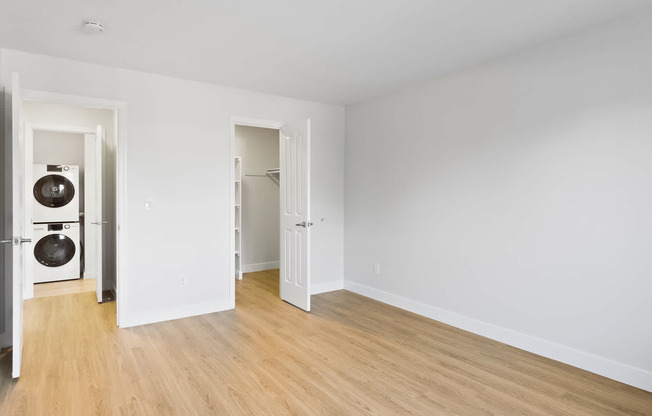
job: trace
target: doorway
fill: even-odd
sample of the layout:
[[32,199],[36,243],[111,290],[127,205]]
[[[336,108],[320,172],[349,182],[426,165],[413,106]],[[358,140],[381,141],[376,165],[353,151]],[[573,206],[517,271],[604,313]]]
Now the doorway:
[[279,130],[239,125],[235,127],[236,174],[241,178],[236,184],[236,200],[235,204],[236,218],[235,240],[236,252],[234,259],[236,264],[236,278],[242,279],[243,274],[280,268],[280,222],[280,185]]
[[[116,321],[119,327],[121,320],[120,277],[123,273],[126,248],[123,236],[126,231],[121,221],[125,214],[125,189],[126,151],[126,104],[121,102],[22,89],[20,85],[20,75],[12,72],[10,130],[5,129],[5,133],[9,133],[10,140],[6,140],[5,144],[10,150],[11,156],[5,180],[11,182],[11,197],[7,206],[11,208],[9,218],[12,237],[1,242],[11,245],[11,265],[7,267],[12,287],[11,308],[12,314],[10,332],[12,351],[12,377],[20,377],[23,345],[23,307],[25,283],[33,280],[29,266],[34,264],[34,252],[36,247],[32,248],[32,236],[33,232],[30,207],[34,207],[31,178],[34,174],[32,141],[26,135],[24,118],[22,112],[24,103],[30,101],[80,107],[87,109],[105,109],[114,111],[113,122],[106,124],[112,126],[115,132],[114,171],[112,175],[106,175],[108,180],[113,180],[115,185],[115,203],[113,209],[115,220],[110,234],[115,238],[115,283],[118,301],[116,305]],[[59,240],[74,239],[73,224],[74,220],[48,227],[48,232],[58,232],[66,237]],[[66,182],[57,177],[57,183],[50,186],[54,199],[58,199],[61,192],[65,193]],[[45,168],[57,173],[73,171],[70,166],[55,165]],[[64,118],[55,112],[45,111],[43,115],[55,117],[60,124]],[[69,228],[68,234],[62,231]],[[102,134],[95,134],[99,139]]]
[[[282,122],[231,117],[230,144],[230,184],[229,188],[230,218],[230,246],[231,250],[230,269],[231,299],[235,308],[235,280],[240,278],[244,266],[255,268],[272,266],[276,260],[248,264],[244,264],[241,251],[243,238],[241,224],[244,213],[242,203],[244,172],[242,168],[247,162],[235,152],[240,149],[237,142],[236,128],[242,127],[259,128],[254,135],[272,141],[272,134],[278,135],[278,170],[272,165],[276,152],[273,147],[266,142],[271,151],[256,152],[267,156],[266,162],[257,164],[256,169],[250,178],[256,178],[274,181],[278,175],[279,226],[275,227],[275,222],[268,222],[270,230],[278,229],[279,294],[281,299],[305,311],[310,312],[310,228],[313,224],[310,220],[310,118],[291,122]],[[269,188],[267,199],[273,201],[273,188]],[[273,247],[270,252],[275,253]]]
[[[33,240],[33,255],[26,258],[25,300],[34,296],[35,285],[47,284],[49,292],[57,293],[56,287],[64,287],[63,282],[78,279],[93,279],[98,302],[116,299],[116,271],[115,228],[107,225],[115,223],[115,151],[115,139],[116,111],[109,109],[101,109],[35,100],[23,100],[21,110],[25,140],[26,188],[25,220],[28,237]],[[80,284],[79,288],[89,288],[88,284]],[[51,200],[62,200],[52,205]]]
[[[120,327],[121,315],[120,277],[124,274],[124,267],[126,255],[126,244],[122,237],[126,230],[121,221],[125,216],[126,129],[126,103],[116,101],[31,90],[21,90],[21,126],[31,125],[31,129],[45,131],[54,129],[56,134],[78,134],[85,143],[81,144],[84,160],[93,160],[93,152],[102,151],[99,155],[95,154],[95,160],[100,160],[101,172],[95,172],[96,187],[84,187],[84,191],[101,189],[99,199],[94,198],[86,192],[82,196],[84,200],[82,213],[91,212],[87,205],[95,199],[97,216],[83,215],[79,218],[85,230],[100,227],[102,231],[96,241],[100,241],[104,254],[92,249],[90,241],[84,241],[83,254],[90,263],[93,252],[105,260],[94,260],[99,264],[96,269],[103,277],[101,286],[96,285],[95,289],[98,300],[103,300],[111,297],[116,300],[116,324]],[[52,132],[46,133],[38,140],[48,153],[47,144],[52,145]],[[81,269],[80,277],[90,279],[98,277],[91,267]],[[84,166],[84,175],[90,182],[93,174],[92,169],[94,165]],[[86,282],[79,282],[76,290],[87,290],[90,285]],[[31,185],[28,180],[25,184],[27,198],[32,191]],[[80,238],[85,240],[89,237],[89,232],[82,232]],[[26,255],[25,264],[30,264],[31,257]],[[38,149],[25,149],[25,153],[38,151]],[[29,282],[31,276],[26,276],[25,283]],[[96,130],[99,124],[101,131]]]

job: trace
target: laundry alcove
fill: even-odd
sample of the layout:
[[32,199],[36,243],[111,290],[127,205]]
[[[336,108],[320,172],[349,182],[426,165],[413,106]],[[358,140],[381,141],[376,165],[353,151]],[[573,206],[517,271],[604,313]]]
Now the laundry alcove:
[[[73,245],[67,244],[67,250],[74,250],[74,261],[80,267],[63,274],[64,267],[51,267],[44,278],[40,279],[37,272],[45,267],[42,254],[41,262],[37,264],[36,253],[30,253],[27,266],[31,279],[26,283],[25,298],[33,296],[33,282],[47,281],[53,282],[78,278],[91,279],[101,276],[96,289],[98,301],[115,297],[115,243],[116,237],[112,226],[102,226],[101,230],[94,224],[98,220],[83,215],[88,212],[101,213],[107,225],[115,222],[115,111],[47,102],[25,100],[22,105],[22,112],[25,125],[25,134],[31,138],[31,149],[26,149],[26,162],[34,165],[34,175],[40,175],[39,171],[63,169],[75,173],[75,209],[79,212],[74,217],[58,219],[55,224],[45,218],[36,218],[32,212],[27,222],[31,225],[34,237],[57,233],[70,237]],[[26,195],[32,194],[35,183],[26,183]],[[97,126],[101,126],[100,138],[97,142]],[[33,207],[39,207],[36,200]],[[26,182],[34,182],[34,177]]]

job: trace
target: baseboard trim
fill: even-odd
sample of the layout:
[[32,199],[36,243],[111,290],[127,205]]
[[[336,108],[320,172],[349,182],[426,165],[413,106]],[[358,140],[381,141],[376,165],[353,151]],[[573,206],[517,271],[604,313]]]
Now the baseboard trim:
[[354,282],[344,280],[344,289],[373,299],[438,321],[548,358],[639,388],[652,392],[652,372],[562,345],[458,314],[450,311]]
[[178,306],[171,308],[162,308],[154,310],[144,311],[133,313],[125,311],[120,327],[125,328],[160,322],[184,318],[229,310],[235,308],[234,302],[227,298],[220,300],[195,304]]
[[274,269],[280,269],[280,261],[276,261],[274,262],[257,263],[242,265],[242,272],[245,273],[255,272]]
[[311,295],[314,295],[342,289],[344,288],[344,284],[343,280],[334,280],[336,281],[331,281],[315,284],[311,284]]

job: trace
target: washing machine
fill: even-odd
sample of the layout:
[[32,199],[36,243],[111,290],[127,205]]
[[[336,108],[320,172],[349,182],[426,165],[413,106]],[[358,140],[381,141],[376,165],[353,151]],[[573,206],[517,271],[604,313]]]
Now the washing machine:
[[79,223],[45,223],[33,225],[33,245],[34,249],[33,256],[35,264],[33,269],[34,283],[76,279],[80,278],[80,232]]
[[33,207],[33,223],[70,222],[79,221],[79,167],[70,165],[49,165],[35,164],[33,171],[34,184],[33,189],[34,202]]

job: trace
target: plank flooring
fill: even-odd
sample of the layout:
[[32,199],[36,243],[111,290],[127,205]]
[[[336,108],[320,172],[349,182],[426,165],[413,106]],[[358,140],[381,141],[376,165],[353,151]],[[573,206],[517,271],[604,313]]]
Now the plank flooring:
[[115,303],[97,304],[93,292],[33,299],[25,302],[25,318],[23,374],[18,382],[10,379],[10,352],[0,352],[0,415],[465,415],[558,415],[589,416],[652,415],[652,394],[365,298],[343,290],[312,296],[313,311],[307,314],[278,299],[278,271],[250,273],[237,283],[236,310],[132,328],[115,328]]
[[96,279],[77,279],[73,280],[43,283],[38,283],[34,285],[34,297],[37,298],[42,297],[57,296],[77,293],[92,292],[96,290]]

